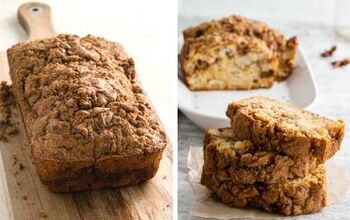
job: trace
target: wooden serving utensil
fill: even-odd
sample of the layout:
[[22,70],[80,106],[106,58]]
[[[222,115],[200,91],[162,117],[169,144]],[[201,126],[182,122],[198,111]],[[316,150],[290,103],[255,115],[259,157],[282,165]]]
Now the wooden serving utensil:
[[51,19],[51,9],[48,5],[41,3],[37,3],[31,2],[33,3],[28,3],[24,4],[19,7],[17,16],[20,23],[25,30],[28,35],[27,41],[30,41],[44,38],[53,37],[57,35],[53,27]]

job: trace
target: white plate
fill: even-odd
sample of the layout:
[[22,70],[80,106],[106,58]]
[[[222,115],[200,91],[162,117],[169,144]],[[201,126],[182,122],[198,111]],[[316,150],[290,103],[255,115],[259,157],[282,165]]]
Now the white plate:
[[297,54],[296,65],[293,73],[287,80],[280,83],[275,82],[272,88],[266,89],[260,89],[241,91],[207,91],[193,92],[188,89],[180,79],[178,79],[178,107],[185,115],[201,128],[213,128],[229,126],[229,121],[225,114],[227,106],[230,102],[238,100],[247,97],[260,95],[261,96],[268,96],[284,102],[288,102],[304,108],[308,107],[315,101],[317,94],[317,90],[311,69],[302,51],[299,49]]

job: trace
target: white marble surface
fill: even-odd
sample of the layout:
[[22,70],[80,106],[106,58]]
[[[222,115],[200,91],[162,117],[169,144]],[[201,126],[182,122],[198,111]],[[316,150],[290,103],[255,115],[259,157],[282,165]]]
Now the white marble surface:
[[[294,19],[295,17],[279,19],[273,19],[274,11],[270,13],[266,11],[269,7],[261,8],[255,7],[250,11],[245,7],[251,5],[252,1],[248,0],[245,6],[236,7],[231,14],[238,13],[242,10],[243,14],[249,15],[253,11],[259,14],[254,16],[262,19],[266,14],[267,20],[272,21],[273,25],[279,28],[288,36],[297,35],[301,46],[305,53],[314,73],[318,89],[318,95],[315,102],[310,108],[314,111],[331,117],[342,118],[346,123],[346,135],[340,151],[331,159],[337,163],[348,167],[350,163],[350,149],[349,147],[350,139],[350,66],[334,69],[330,64],[331,61],[346,57],[350,57],[350,41],[347,41],[340,37],[335,35],[332,26],[333,15],[327,13],[325,9],[332,10],[334,1],[325,5],[320,6],[325,15],[319,14],[320,22],[316,21],[315,14],[309,17],[301,7],[297,14],[308,18],[310,22],[302,22],[302,18],[298,19]],[[194,193],[188,181],[186,162],[187,153],[190,145],[199,147],[202,143],[203,132],[186,118],[181,114],[179,114],[179,139],[178,144],[179,149],[178,153],[179,157],[179,186],[179,219],[192,219],[189,215],[189,211],[194,197]],[[296,219],[349,219],[350,213],[350,197],[343,202],[326,208],[321,213],[294,218]],[[218,1],[218,5],[214,5],[211,9],[206,9],[208,16],[200,16],[198,13],[192,16],[188,9],[179,11],[183,13],[179,20],[180,31],[189,25],[196,24],[209,18],[221,17],[228,14],[228,9],[224,7],[223,12],[220,17],[220,12],[213,12],[213,9],[221,9],[219,5],[225,1]],[[328,48],[332,45],[337,45],[338,49],[332,58],[321,58],[319,53]],[[185,2],[182,2],[181,8],[185,8]],[[201,11],[200,7],[195,11]],[[276,13],[281,15],[281,11]],[[197,0],[191,0],[192,3]],[[278,11],[278,7],[274,10]],[[348,173],[350,176],[350,169]]]

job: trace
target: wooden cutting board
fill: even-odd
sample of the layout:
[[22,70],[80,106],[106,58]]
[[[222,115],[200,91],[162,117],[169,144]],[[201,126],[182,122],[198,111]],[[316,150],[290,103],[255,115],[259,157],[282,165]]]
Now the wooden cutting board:
[[[26,134],[18,110],[14,111],[14,118],[19,124],[19,134],[9,139],[9,142],[0,142],[0,219],[14,219],[18,220],[35,219],[90,219],[172,219],[172,152],[170,144],[165,151],[157,175],[152,179],[136,186],[124,187],[116,189],[107,189],[95,191],[88,191],[69,193],[52,193],[40,182],[33,164],[28,144]],[[41,3],[28,3],[21,6],[18,11],[18,17],[21,24],[29,35],[28,40],[33,40],[56,35],[50,20],[50,7]],[[0,52],[0,80],[11,81],[8,72],[8,64],[5,52]]]

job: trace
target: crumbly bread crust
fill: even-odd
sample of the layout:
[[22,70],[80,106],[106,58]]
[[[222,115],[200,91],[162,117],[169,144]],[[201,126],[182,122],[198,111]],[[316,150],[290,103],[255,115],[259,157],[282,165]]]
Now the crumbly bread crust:
[[277,69],[278,62],[275,56],[262,40],[255,38],[228,33],[205,35],[198,38],[191,38],[186,40],[182,49],[180,60],[184,81],[191,90],[218,90],[241,89],[267,88],[272,87]]
[[241,207],[252,206],[261,208],[271,212],[276,212],[285,215],[296,215],[312,213],[319,211],[327,205],[326,196],[326,172],[324,167],[321,166],[305,177],[296,179],[282,183],[272,184],[267,184],[260,182],[253,184],[235,184],[229,179],[222,178],[221,173],[213,173],[211,176],[203,172],[201,183],[210,189],[212,196],[217,199],[230,206],[237,207]]
[[276,55],[278,59],[278,71],[275,77],[276,80],[281,81],[287,78],[292,73],[294,66],[296,56],[297,44],[297,40],[295,36],[289,39],[285,38],[282,33],[270,27],[266,24],[262,22],[250,19],[240,16],[230,16],[219,20],[215,20],[203,23],[199,25],[189,28],[184,31],[184,36],[185,42],[189,39],[193,38],[197,38],[215,33],[232,33],[243,36],[247,36],[257,38],[263,40],[267,45]]
[[221,128],[219,129],[210,129],[205,132],[204,145],[204,161],[205,161],[202,172],[209,176],[216,175],[225,181],[229,181],[235,184],[253,184],[257,182],[263,182],[268,184],[284,182],[292,179],[305,177],[313,170],[317,167],[315,158],[306,159],[294,158],[274,152],[260,151],[256,151],[256,147],[248,140],[238,140],[235,136],[231,128]]
[[99,38],[88,35],[82,38],[74,35],[60,35],[53,38],[18,44],[8,50],[8,57],[14,92],[19,105],[37,170],[40,178],[52,191],[69,191],[135,184],[153,177],[158,168],[162,153],[167,143],[167,137],[135,75],[134,64],[132,59],[128,57],[121,45]]
[[261,150],[281,152],[296,158],[308,158],[313,157],[317,159],[317,163],[321,164],[334,155],[339,150],[344,134],[344,122],[341,120],[332,120],[289,104],[282,103],[270,98],[257,96],[248,98],[229,104],[226,114],[231,120],[231,125],[234,133],[240,139],[248,139],[261,148]]

